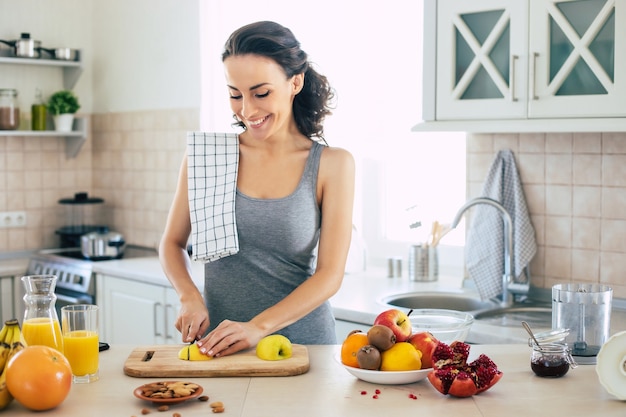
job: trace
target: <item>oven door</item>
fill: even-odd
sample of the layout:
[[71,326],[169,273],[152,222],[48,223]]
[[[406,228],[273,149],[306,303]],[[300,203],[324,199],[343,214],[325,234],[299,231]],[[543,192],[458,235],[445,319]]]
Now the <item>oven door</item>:
[[95,304],[95,300],[94,296],[88,294],[60,288],[56,288],[55,294],[57,297],[56,304],[55,304],[57,312],[59,319],[61,318],[61,308],[64,306],[82,304]]

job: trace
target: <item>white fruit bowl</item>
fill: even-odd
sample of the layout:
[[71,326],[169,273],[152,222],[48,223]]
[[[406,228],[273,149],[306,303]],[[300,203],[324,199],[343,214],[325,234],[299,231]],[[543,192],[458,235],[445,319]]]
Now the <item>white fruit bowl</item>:
[[413,333],[428,331],[440,341],[449,344],[454,341],[464,341],[468,335],[474,320],[473,316],[468,313],[454,310],[438,309],[414,309],[410,316]]
[[351,374],[364,381],[377,384],[384,384],[388,385],[393,384],[399,385],[412,383],[420,381],[426,378],[429,372],[433,370],[431,368],[413,371],[384,371],[368,370],[347,366],[342,363],[339,354],[334,359]]

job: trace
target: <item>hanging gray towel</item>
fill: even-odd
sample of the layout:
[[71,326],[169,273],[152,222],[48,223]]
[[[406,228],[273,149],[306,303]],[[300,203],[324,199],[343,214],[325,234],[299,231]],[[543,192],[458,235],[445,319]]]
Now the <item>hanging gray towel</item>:
[[188,132],[187,137],[188,179],[188,194],[191,224],[192,228],[191,241],[193,252],[193,259],[206,263],[214,261],[238,252],[239,248],[235,214],[235,202],[237,177],[239,157],[239,143],[237,134],[197,132]]
[[[513,222],[513,260],[512,270],[517,282],[525,282],[525,279],[520,277],[536,253],[536,243],[534,229],[530,220],[525,199],[513,153],[509,150],[500,150],[491,166],[483,187],[482,196],[487,197],[500,202],[510,215]],[[474,207],[472,219],[468,232],[466,247],[466,264],[470,277],[474,279],[479,293],[483,300],[494,297],[502,293],[502,277],[504,273],[504,227],[501,213],[493,207],[479,204]]]

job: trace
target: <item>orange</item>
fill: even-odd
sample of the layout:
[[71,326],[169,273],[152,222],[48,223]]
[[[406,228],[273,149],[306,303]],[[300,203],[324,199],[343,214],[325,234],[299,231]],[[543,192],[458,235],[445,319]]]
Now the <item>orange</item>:
[[6,386],[13,397],[25,407],[31,410],[38,411],[48,410],[54,408],[63,402],[69,393],[72,385],[72,373],[70,363],[60,351],[47,346],[35,345],[26,347],[14,355],[6,365]]
[[381,371],[404,371],[421,370],[421,359],[422,353],[411,344],[407,342],[398,342],[385,351],[381,352]]
[[359,331],[353,331],[347,336],[342,345],[341,350],[341,362],[345,365],[358,368],[357,353],[360,348],[368,344],[367,334],[363,332]]

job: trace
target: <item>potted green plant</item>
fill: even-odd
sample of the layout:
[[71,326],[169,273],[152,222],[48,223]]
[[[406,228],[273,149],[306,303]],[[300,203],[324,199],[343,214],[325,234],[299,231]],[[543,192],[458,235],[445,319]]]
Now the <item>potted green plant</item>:
[[68,90],[60,90],[51,95],[48,101],[48,111],[53,117],[56,132],[57,131],[67,132],[72,130],[74,115],[80,107],[78,99],[72,91]]

